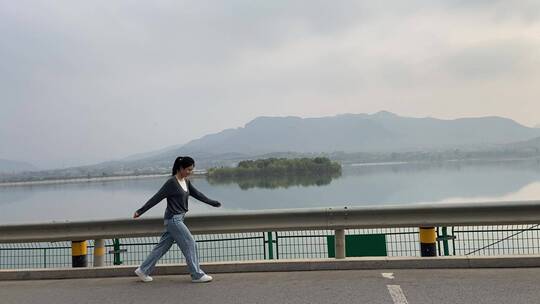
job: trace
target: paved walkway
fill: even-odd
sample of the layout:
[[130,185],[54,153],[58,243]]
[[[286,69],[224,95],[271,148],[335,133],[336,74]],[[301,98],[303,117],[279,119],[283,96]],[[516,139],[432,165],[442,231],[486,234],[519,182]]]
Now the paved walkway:
[[416,270],[357,270],[218,274],[214,275],[215,281],[207,284],[192,284],[186,275],[157,276],[152,283],[140,283],[136,277],[122,278],[20,281],[0,281],[0,304],[48,303],[97,303],[101,304],[114,303],[169,303],[196,304],[259,303],[263,304],[290,303],[340,303],[379,303],[383,304],[424,303],[450,304],[461,303],[487,304],[502,303],[522,304],[540,303],[540,268],[520,268],[516,269],[448,269]]

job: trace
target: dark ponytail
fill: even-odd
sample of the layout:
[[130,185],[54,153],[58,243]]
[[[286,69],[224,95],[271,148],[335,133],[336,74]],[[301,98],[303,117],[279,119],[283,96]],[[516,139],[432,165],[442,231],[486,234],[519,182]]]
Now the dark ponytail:
[[181,157],[177,157],[174,163],[172,170],[172,175],[174,176],[180,169],[184,169],[193,165],[194,167],[195,163],[194,159],[188,156],[179,156]]

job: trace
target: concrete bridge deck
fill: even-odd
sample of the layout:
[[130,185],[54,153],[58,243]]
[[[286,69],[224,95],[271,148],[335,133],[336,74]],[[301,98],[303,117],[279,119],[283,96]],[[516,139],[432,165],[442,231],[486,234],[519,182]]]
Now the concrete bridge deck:
[[383,304],[424,303],[453,304],[458,303],[493,304],[502,303],[523,304],[540,303],[540,293],[540,268],[502,268],[498,269],[410,269],[388,270],[350,270],[283,272],[265,272],[214,274],[214,282],[203,284],[192,284],[187,275],[174,275],[154,276],[154,282],[142,283],[135,277],[78,279],[48,280],[0,281],[0,304],[15,304],[38,303],[42,304],[75,303],[94,303],[98,304],[119,303],[168,303],[199,304],[258,303],[262,304],[289,303],[340,303],[378,303]]

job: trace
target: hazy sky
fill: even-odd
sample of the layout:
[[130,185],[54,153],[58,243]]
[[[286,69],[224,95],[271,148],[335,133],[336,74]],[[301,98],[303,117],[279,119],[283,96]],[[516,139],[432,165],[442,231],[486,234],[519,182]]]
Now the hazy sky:
[[257,116],[287,116],[316,117],[347,113],[371,113],[386,109],[404,116],[450,118],[494,115],[508,117],[528,126],[540,124],[540,1],[449,0],[401,1],[266,1],[200,1],[48,1],[0,0],[0,158],[28,161],[41,168],[75,165],[113,159],[178,144],[228,128],[240,127]]

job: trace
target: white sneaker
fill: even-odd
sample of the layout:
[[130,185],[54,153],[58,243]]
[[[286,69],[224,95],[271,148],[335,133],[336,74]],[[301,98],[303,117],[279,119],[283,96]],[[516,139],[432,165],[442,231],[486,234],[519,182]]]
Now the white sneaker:
[[144,274],[140,268],[137,268],[134,272],[141,280],[141,281],[145,282],[149,282],[153,281],[153,279],[152,277],[145,274]]
[[192,282],[195,283],[203,283],[210,282],[214,279],[210,276],[205,274],[201,278],[197,279],[192,279]]

